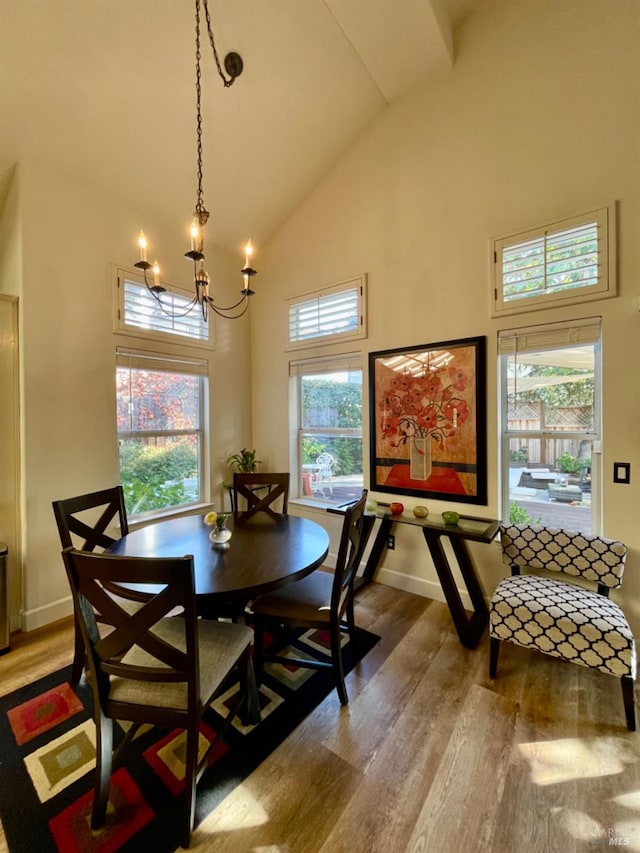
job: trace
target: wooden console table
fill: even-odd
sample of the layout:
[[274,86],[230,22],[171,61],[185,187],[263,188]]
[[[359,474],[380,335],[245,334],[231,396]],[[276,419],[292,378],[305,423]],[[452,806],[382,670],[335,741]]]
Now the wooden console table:
[[[355,590],[372,581],[378,568],[389,537],[396,525],[407,524],[420,527],[432,559],[460,641],[466,648],[476,648],[488,623],[488,610],[480,583],[467,546],[466,541],[490,543],[498,532],[500,521],[462,515],[457,525],[445,525],[439,512],[425,519],[413,517],[410,510],[400,515],[392,515],[385,506],[381,504],[375,513],[367,512],[358,558],[361,559],[376,521],[381,521],[362,576],[356,579]],[[469,617],[463,606],[442,539],[449,540],[473,607],[473,614]],[[331,507],[327,511],[338,514],[344,510]]]

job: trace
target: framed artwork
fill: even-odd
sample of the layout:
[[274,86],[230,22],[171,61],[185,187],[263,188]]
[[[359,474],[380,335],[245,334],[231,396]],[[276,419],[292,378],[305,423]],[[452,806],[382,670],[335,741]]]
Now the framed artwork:
[[474,504],[487,504],[486,449],[486,337],[476,337],[369,353],[370,433],[370,470],[372,490]]

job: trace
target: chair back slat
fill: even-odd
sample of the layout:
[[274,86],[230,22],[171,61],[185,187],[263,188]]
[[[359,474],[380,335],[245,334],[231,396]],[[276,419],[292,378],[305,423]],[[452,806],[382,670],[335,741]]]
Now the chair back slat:
[[[193,558],[138,558],[89,553],[73,549],[64,549],[63,556],[91,665],[99,682],[109,675],[141,681],[189,682],[197,679],[198,665]],[[147,598],[134,613],[126,612],[108,592],[110,584],[131,583],[145,587]],[[175,617],[176,623],[184,626],[184,644],[179,648],[156,635],[153,630],[160,621],[168,617],[177,608],[182,608],[183,616]],[[100,636],[95,620],[112,628],[106,635]],[[137,661],[130,664],[123,660],[135,648]],[[140,652],[145,652],[145,664],[139,664]]]
[[604,537],[551,527],[522,524],[512,524],[500,526],[500,538],[504,563],[508,565],[515,571],[520,568],[544,569],[582,578],[609,589],[615,589],[622,584],[627,548],[622,542]]
[[[129,532],[122,485],[111,488],[79,496],[52,502],[55,517],[61,542],[63,548],[76,547],[84,551],[93,551],[99,547],[105,549],[117,540],[105,532],[111,523],[117,518],[121,537]],[[104,507],[98,518],[89,522],[83,514],[91,513]],[[74,543],[74,537],[81,541]]]
[[[235,472],[233,482],[234,500],[233,505],[236,509],[236,518],[244,522],[260,512],[264,512],[275,520],[280,520],[283,514],[287,514],[290,477],[289,472],[279,473],[243,473]],[[247,508],[244,512],[239,510],[239,496],[246,501]],[[275,504],[282,498],[280,514],[275,509]],[[267,493],[261,497],[262,488],[268,488]]]
[[360,546],[362,535],[365,508],[368,491],[363,488],[361,496],[358,501],[346,508],[334,574],[331,608],[340,618],[344,612],[345,607],[352,592],[361,552]]

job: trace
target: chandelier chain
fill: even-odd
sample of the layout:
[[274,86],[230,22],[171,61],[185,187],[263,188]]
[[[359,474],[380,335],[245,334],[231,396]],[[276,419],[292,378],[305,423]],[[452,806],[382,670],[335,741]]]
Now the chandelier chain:
[[195,14],[196,22],[196,91],[197,113],[197,178],[198,182],[197,197],[195,212],[196,216],[201,227],[208,221],[209,214],[204,205],[203,195],[202,136],[201,91],[201,60],[200,37],[200,0],[196,0],[196,10]]
[[208,0],[202,0],[206,19],[209,38],[212,50],[219,75],[224,84],[225,87],[230,87],[235,82],[236,76],[233,75],[227,78],[223,71],[215,43],[208,5]]

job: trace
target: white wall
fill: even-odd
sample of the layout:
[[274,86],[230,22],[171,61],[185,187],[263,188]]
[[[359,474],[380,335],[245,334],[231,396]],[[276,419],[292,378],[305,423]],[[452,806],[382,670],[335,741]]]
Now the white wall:
[[[261,254],[261,275],[270,292],[252,326],[253,440],[261,456],[280,469],[288,465],[286,297],[367,271],[369,282],[369,335],[362,352],[486,334],[488,346],[488,506],[472,508],[475,514],[496,517],[498,513],[496,342],[498,329],[599,314],[603,316],[604,388],[604,532],[627,542],[631,548],[626,580],[618,598],[640,630],[640,534],[636,509],[640,476],[639,385],[633,378],[640,356],[640,316],[638,309],[640,262],[640,120],[638,111],[640,4],[633,0],[485,0],[459,32],[456,66],[390,106],[341,160]],[[587,210],[616,198],[619,202],[618,245],[619,297],[571,309],[549,309],[498,321],[490,319],[488,245],[492,236]],[[418,531],[402,530],[394,553],[387,553],[382,577],[407,588],[438,595],[438,584]],[[488,594],[503,573],[496,545],[471,547]],[[632,485],[612,484],[612,461],[631,461]],[[323,514],[314,516],[335,531],[339,522]],[[453,505],[429,502],[433,512]]]
[[[19,216],[22,222],[22,281],[18,291],[21,298],[22,334],[23,454],[24,606],[23,627],[29,629],[71,612],[71,605],[50,501],[111,486],[119,481],[115,405],[115,347],[127,340],[114,333],[112,266],[131,267],[137,258],[136,237],[141,224],[153,235],[158,249],[166,259],[167,281],[189,286],[189,267],[183,256],[182,223],[149,222],[139,215],[31,163],[21,163]],[[213,502],[219,501],[220,459],[249,439],[249,366],[248,321],[220,322],[215,353],[209,350],[211,399],[211,474]],[[241,286],[241,259],[215,251],[210,253],[219,301],[228,304]],[[202,358],[202,349],[191,353]],[[131,342],[141,348],[139,339]]]

